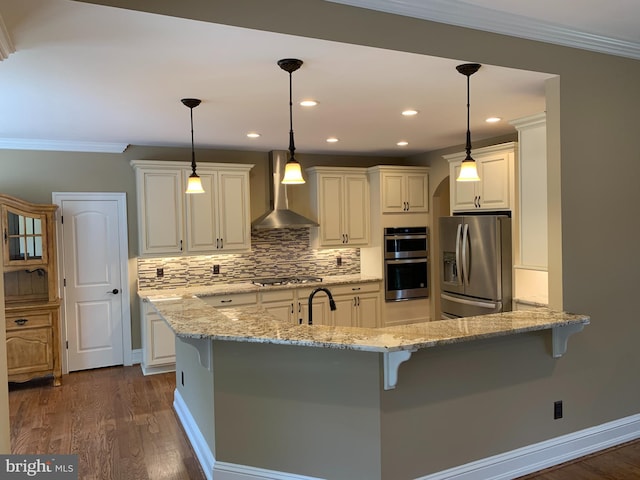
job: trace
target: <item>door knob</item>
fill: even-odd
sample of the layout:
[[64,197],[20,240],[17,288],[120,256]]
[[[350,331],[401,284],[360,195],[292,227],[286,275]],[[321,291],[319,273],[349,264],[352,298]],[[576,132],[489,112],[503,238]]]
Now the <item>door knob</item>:
[[117,294],[119,293],[119,290],[115,288],[114,289],[106,293]]

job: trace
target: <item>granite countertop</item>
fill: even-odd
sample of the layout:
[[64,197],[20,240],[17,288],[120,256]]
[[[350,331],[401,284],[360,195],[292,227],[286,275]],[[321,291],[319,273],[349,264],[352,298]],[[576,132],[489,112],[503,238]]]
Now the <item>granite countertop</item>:
[[307,288],[319,286],[326,286],[377,281],[382,281],[382,278],[364,276],[357,274],[351,275],[336,275],[323,277],[323,282],[312,282],[292,284],[262,286],[256,285],[250,282],[226,283],[218,283],[210,285],[167,289],[141,289],[137,291],[140,298],[151,300],[156,299],[179,298],[225,295],[243,293],[256,293],[273,290],[299,288]]
[[276,319],[260,306],[252,306],[220,309],[213,307],[194,297],[163,300],[150,298],[150,302],[179,337],[260,343],[265,343],[356,350],[387,353],[405,350],[411,351],[441,345],[562,327],[587,325],[590,321],[588,316],[545,309],[509,312],[457,319],[436,321],[400,326],[377,328],[337,327],[317,325],[296,325]]

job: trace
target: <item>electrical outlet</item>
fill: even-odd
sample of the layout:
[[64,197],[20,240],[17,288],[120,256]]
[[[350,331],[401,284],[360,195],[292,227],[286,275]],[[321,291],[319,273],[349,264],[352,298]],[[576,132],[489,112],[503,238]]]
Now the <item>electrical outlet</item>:
[[560,399],[560,401],[555,401],[554,404],[554,419],[559,419],[563,418],[563,403]]
[[212,273],[215,274],[220,274],[220,265],[218,264],[214,264],[212,267]]
[[164,275],[164,269],[160,267],[156,269],[156,276],[159,277],[163,277]]
[[336,258],[336,263],[338,267],[342,266],[342,258],[343,257],[339,256],[337,257]]

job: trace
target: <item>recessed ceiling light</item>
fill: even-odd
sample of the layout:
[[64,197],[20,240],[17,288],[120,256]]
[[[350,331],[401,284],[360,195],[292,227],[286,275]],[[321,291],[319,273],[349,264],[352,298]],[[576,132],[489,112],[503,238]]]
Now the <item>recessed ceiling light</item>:
[[405,116],[414,116],[418,114],[418,111],[414,109],[407,109],[403,111],[402,110],[402,115]]
[[301,106],[308,107],[316,106],[318,103],[317,101],[309,99],[305,100],[304,100],[299,103]]
[[408,144],[408,142],[406,141],[400,141],[395,145],[400,146],[407,146]]
[[496,123],[502,120],[501,119],[500,117],[490,117],[485,120],[488,123]]
[[248,132],[246,136],[250,138],[259,138],[261,135],[259,133],[255,132]]
[[330,137],[326,139],[327,144],[328,143],[335,143],[339,141],[339,139],[335,137]]

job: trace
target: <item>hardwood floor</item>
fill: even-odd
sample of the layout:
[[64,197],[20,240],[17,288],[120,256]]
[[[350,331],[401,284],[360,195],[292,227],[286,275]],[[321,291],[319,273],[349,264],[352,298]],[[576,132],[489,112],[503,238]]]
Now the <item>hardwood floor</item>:
[[172,408],[175,374],[171,373],[143,377],[139,366],[106,368],[72,373],[64,376],[61,387],[51,387],[51,380],[30,382],[23,384],[10,384],[9,399],[12,454],[40,454],[44,453],[79,454],[79,478],[83,480],[201,480],[205,477]]
[[[175,374],[171,373],[144,377],[138,367],[117,367],[77,372],[64,376],[62,386],[51,387],[51,380],[21,384],[11,384],[9,393],[12,454],[71,453],[79,454],[79,479],[84,480],[204,480],[204,475],[172,408]],[[522,477],[517,480],[640,480],[640,439],[568,463]]]

